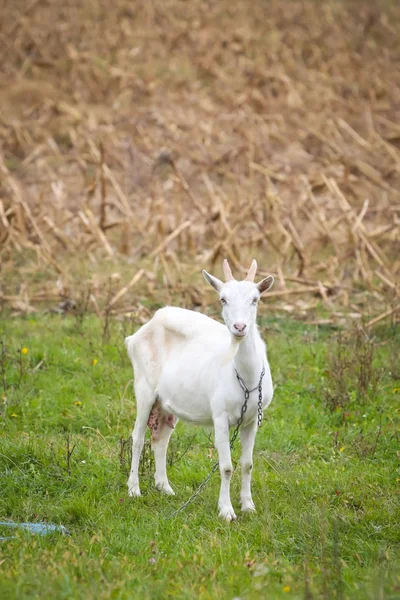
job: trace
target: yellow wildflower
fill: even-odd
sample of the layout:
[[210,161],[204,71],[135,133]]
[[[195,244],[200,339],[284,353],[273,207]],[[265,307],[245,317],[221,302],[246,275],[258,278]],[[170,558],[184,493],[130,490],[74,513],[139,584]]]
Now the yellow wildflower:
[[21,350],[21,354],[25,354],[24,355],[28,354],[29,351],[28,348],[24,347]]
[[84,404],[80,401],[75,401],[74,404],[74,406],[81,406]]
[[98,363],[98,358],[97,360],[96,358],[92,360],[92,366],[96,366]]
[[339,452],[343,452],[345,448],[343,445],[339,450]]
[[15,413],[12,413],[11,416],[11,418],[16,418],[19,416]]
[[291,589],[289,585],[287,585],[283,587],[283,592],[286,593],[290,592]]

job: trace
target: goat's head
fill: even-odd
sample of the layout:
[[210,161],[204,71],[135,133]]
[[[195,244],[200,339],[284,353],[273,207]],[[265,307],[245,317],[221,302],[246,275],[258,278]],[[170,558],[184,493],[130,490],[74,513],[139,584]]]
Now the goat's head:
[[224,321],[232,335],[239,339],[246,336],[255,322],[257,314],[257,307],[260,297],[270,289],[275,279],[270,275],[265,278],[257,284],[253,283],[257,268],[257,262],[253,260],[245,280],[241,281],[236,281],[233,276],[227,260],[225,259],[223,264],[223,268],[225,277],[225,283],[203,270],[202,273],[207,282],[213,286],[219,295],[222,306],[222,314]]

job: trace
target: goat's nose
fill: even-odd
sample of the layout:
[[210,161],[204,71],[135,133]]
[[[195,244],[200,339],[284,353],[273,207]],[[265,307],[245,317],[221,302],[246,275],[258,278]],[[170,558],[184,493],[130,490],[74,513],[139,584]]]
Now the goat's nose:
[[246,328],[246,324],[241,322],[234,324],[234,327],[238,332],[243,333]]

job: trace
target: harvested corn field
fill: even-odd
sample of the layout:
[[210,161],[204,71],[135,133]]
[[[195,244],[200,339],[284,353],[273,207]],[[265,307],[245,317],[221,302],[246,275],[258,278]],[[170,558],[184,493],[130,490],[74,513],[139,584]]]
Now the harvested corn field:
[[[240,274],[254,255],[263,270],[279,277],[271,297],[271,308],[301,315],[323,306],[333,318],[346,314],[395,317],[398,306],[400,185],[400,68],[399,6],[389,2],[241,2],[132,2],[117,0],[113,2],[7,2],[2,9],[0,59],[2,72],[0,94],[1,179],[0,212],[2,303],[17,313],[35,311],[44,303],[73,303],[89,289],[90,308],[102,313],[112,297],[122,292],[112,311],[137,310],[137,290],[161,302],[177,295],[187,306],[206,305],[197,274],[202,266],[213,268],[226,255]],[[124,293],[126,284],[136,276],[134,284]]]

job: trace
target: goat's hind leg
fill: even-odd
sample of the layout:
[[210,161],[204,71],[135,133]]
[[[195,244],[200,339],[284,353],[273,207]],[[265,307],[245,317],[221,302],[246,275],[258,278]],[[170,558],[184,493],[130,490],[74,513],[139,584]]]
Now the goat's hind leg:
[[135,393],[137,404],[137,415],[134,428],[132,434],[132,457],[131,468],[128,483],[128,492],[129,496],[141,496],[139,484],[139,463],[144,443],[145,435],[149,417],[154,401],[154,394],[149,387],[146,381],[144,380],[140,382],[135,382]]
[[154,405],[151,412],[149,420],[149,426],[152,431],[151,443],[155,459],[155,484],[157,489],[167,494],[174,495],[174,492],[168,481],[166,470],[166,460],[167,450],[170,438],[176,423],[176,418],[171,414],[165,413],[162,409],[158,400]]

